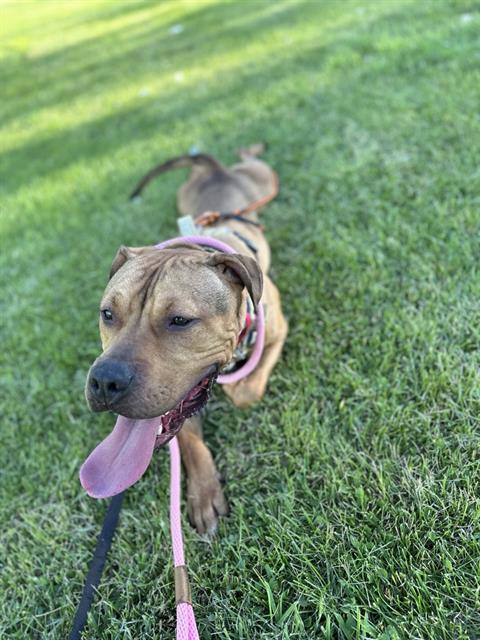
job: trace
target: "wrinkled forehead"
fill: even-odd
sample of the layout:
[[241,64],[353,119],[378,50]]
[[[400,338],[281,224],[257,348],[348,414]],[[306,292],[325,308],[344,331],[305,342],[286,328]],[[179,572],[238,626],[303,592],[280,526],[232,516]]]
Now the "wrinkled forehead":
[[110,281],[104,293],[103,302],[126,302],[131,303],[136,299],[144,307],[147,301],[155,307],[174,307],[178,312],[191,313],[195,312],[214,313],[225,313],[232,298],[232,293],[219,276],[215,269],[205,264],[206,258],[187,255],[163,255],[160,250],[157,255],[139,256],[126,262]]

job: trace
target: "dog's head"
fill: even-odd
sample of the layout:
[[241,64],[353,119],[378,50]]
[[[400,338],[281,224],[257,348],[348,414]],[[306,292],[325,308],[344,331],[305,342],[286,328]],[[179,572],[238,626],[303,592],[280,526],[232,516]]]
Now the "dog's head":
[[185,419],[200,409],[206,402],[209,389],[218,372],[232,357],[245,316],[245,288],[256,305],[262,293],[262,274],[255,260],[241,254],[210,253],[190,244],[159,250],[153,247],[135,248],[121,247],[114,260],[109,280],[100,305],[100,330],[103,352],[91,367],[86,384],[86,400],[93,411],[111,410],[131,419],[143,419],[164,416],[164,436],[176,432]]
[[82,484],[92,497],[107,497],[120,492],[138,480],[148,467],[155,447],[166,444],[180,429],[184,421],[206,405],[210,388],[220,368],[229,362],[236,346],[245,315],[245,288],[249,292],[254,304],[258,304],[262,291],[262,274],[256,262],[251,258],[238,254],[209,253],[189,244],[160,250],[153,247],[137,248],[121,247],[113,263],[109,281],[100,306],[100,329],[103,352],[94,362],[89,372],[86,387],[87,402],[93,411],[111,410],[119,414],[115,428],[93,451],[82,466],[80,476]]

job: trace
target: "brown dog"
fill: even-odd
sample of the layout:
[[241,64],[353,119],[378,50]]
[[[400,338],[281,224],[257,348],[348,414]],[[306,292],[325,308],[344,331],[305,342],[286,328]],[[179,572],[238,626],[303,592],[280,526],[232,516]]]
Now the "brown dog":
[[[237,253],[210,252],[199,246],[179,243],[171,248],[159,250],[153,247],[131,248],[121,247],[115,257],[100,309],[100,329],[103,352],[90,369],[86,387],[87,400],[93,411],[111,410],[125,417],[86,462],[82,481],[91,495],[105,497],[136,481],[148,464],[154,447],[164,444],[177,432],[188,481],[188,511],[191,522],[200,533],[215,530],[219,516],[226,514],[227,507],[212,457],[203,440],[200,418],[194,414],[206,404],[210,388],[218,373],[231,362],[245,326],[247,298],[256,306],[261,297],[266,316],[265,348],[259,365],[246,379],[223,388],[237,407],[247,407],[261,399],[271,372],[280,355],[287,332],[287,323],[282,313],[278,290],[267,275],[270,262],[269,248],[254,211],[242,216],[223,216],[211,224],[206,233],[230,245]],[[202,154],[177,158],[155,168],[141,180],[133,195],[137,195],[153,177],[171,168],[191,167],[190,178],[178,191],[178,209],[183,216],[190,214],[196,219],[207,211],[231,212],[268,198],[276,188],[276,176],[267,164],[255,158],[260,149],[258,145],[240,152],[242,162],[228,169],[210,156]],[[158,421],[149,420],[162,415],[162,426],[158,430]]]

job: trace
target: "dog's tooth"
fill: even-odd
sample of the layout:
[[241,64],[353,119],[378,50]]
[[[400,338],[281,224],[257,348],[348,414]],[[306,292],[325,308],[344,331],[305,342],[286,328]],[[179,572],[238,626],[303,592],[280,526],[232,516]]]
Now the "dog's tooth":
[[161,423],[157,432],[157,436],[161,435],[163,431],[163,426]]

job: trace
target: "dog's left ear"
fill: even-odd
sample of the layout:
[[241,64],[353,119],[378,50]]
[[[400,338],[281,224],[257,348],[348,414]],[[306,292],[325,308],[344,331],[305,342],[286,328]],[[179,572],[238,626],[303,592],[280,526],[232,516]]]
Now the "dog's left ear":
[[242,284],[247,290],[255,307],[257,307],[262,295],[263,287],[263,274],[256,260],[242,254],[236,254],[216,253],[211,258],[209,264],[214,267],[221,269],[224,275],[232,282]]
[[154,247],[150,246],[142,247],[129,247],[121,245],[118,250],[112,264],[109,276],[110,280],[116,272],[130,259],[140,255],[154,250]]

